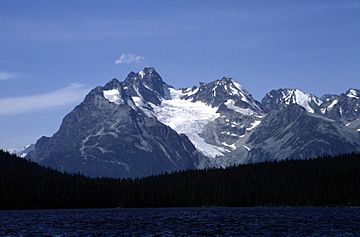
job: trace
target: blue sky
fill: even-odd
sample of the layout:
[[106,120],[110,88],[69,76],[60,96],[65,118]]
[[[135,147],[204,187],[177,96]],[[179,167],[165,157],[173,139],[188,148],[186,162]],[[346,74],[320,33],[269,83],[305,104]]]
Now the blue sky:
[[50,1],[0,0],[0,148],[17,148],[36,141],[42,135],[50,135],[57,130],[63,117],[77,104],[92,87],[103,84],[115,77],[123,80],[130,71],[138,71],[147,66],[154,66],[167,83],[177,87],[195,86],[199,81],[207,82],[226,76],[234,77],[259,100],[271,89],[292,87],[320,96],[326,93],[341,93],[350,88],[360,88],[360,1],[343,0],[335,1],[240,1],[109,1]]

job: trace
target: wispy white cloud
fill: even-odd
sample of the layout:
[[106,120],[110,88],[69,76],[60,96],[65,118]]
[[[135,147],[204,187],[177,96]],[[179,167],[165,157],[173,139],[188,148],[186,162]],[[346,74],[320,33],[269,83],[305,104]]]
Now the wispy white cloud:
[[0,81],[8,80],[13,79],[17,77],[19,77],[20,74],[19,73],[4,71],[0,71]]
[[81,101],[84,97],[88,91],[88,88],[81,84],[76,83],[72,83],[67,86],[50,92],[36,95],[16,97],[0,98],[0,116],[10,115],[39,110],[48,109],[75,103]]
[[124,54],[120,55],[120,56],[116,61],[115,59],[115,64],[124,64],[137,63],[143,61],[145,58],[145,56],[142,56],[130,53],[131,54]]

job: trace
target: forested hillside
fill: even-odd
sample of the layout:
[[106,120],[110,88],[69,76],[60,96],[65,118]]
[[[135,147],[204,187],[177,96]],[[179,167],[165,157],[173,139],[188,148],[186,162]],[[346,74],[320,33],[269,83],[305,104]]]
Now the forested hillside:
[[193,170],[148,177],[140,179],[130,179],[90,178],[77,174],[67,174],[42,167],[32,162],[20,158],[0,150],[0,209],[68,208],[125,207],[225,206],[309,206],[360,206],[360,154],[349,154],[333,157],[322,157],[310,160],[293,160],[271,163],[264,163],[245,165],[223,169]]

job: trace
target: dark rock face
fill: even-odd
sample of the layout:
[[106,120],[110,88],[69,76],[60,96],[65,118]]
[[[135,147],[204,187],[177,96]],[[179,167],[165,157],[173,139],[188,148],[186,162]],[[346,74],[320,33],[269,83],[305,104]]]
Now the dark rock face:
[[[36,144],[34,151],[30,154],[30,158],[44,165],[68,172],[80,172],[89,176],[136,177],[157,174],[167,171],[190,169],[198,168],[205,159],[195,148],[186,136],[177,134],[174,130],[153,118],[147,116],[135,107],[133,102],[117,80],[113,80],[104,87],[97,87],[86,96],[85,100],[64,118],[60,128],[51,138],[41,137]],[[104,98],[104,91],[118,89],[120,100],[119,105]]]
[[269,112],[274,110],[278,110],[286,107],[292,104],[296,104],[300,105],[305,108],[309,112],[314,113],[325,116],[325,117],[340,121],[349,122],[356,120],[360,117],[360,90],[356,89],[350,89],[345,93],[340,94],[342,95],[332,95],[328,94],[321,97],[321,99],[313,95],[304,93],[296,89],[280,89],[276,90],[273,90],[266,94],[266,95],[262,100],[262,108],[264,112]]
[[332,155],[355,151],[360,151],[360,134],[348,128],[341,123],[318,115],[309,113],[302,107],[294,104],[280,110],[271,112],[263,119],[261,123],[253,132],[249,137],[247,141],[247,145],[250,149],[247,160],[249,162],[255,162],[267,160],[302,159],[319,156],[319,155],[332,154]]
[[321,106],[321,113],[325,116],[332,119],[344,121],[346,123],[351,122],[355,120],[360,118],[360,90],[356,89],[349,89],[346,93],[342,93],[340,96],[334,95],[330,96],[328,95],[324,97],[324,102]]

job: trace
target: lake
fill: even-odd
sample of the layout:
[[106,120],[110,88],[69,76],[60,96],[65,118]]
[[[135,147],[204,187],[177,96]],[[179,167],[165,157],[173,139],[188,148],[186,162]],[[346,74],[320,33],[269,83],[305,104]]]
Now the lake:
[[360,236],[360,208],[260,208],[162,208],[154,209],[150,208],[130,209],[80,209],[58,210],[33,210],[11,211],[0,211],[0,236]]

